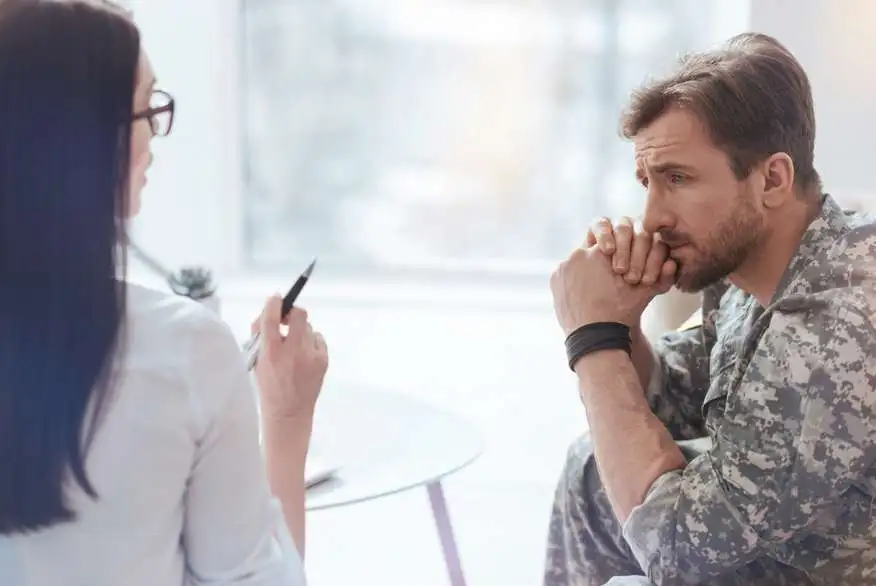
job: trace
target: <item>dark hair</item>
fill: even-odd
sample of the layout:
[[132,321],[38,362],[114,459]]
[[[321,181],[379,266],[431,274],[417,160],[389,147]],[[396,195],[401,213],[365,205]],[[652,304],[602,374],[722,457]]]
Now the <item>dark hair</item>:
[[76,518],[66,496],[72,480],[93,499],[98,497],[86,474],[85,458],[96,418],[109,393],[115,356],[121,351],[125,301],[123,278],[125,258],[122,248],[127,207],[132,105],[140,52],[139,32],[126,14],[110,2],[79,0],[1,0],[0,5],[0,472],[0,534],[28,532]]
[[622,135],[629,140],[655,120],[669,107],[675,105],[691,109],[705,124],[715,144],[727,153],[736,177],[740,179],[747,177],[755,164],[778,152],[785,152],[793,160],[796,184],[801,193],[821,192],[820,179],[814,165],[815,120],[813,99],[809,80],[801,65],[785,47],[772,37],[757,33],[744,33],[732,37],[718,49],[688,55],[682,58],[677,69],[667,76],[647,84],[634,93],[621,121]]

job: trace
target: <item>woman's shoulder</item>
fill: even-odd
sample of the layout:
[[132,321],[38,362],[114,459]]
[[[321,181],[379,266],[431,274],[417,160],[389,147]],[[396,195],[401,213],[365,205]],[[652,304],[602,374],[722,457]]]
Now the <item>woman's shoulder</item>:
[[185,394],[187,404],[198,412],[198,419],[205,424],[228,400],[236,388],[249,389],[249,381],[240,348],[229,326],[213,311],[189,299],[136,284],[128,284],[127,299],[126,347],[124,351],[123,368],[129,380],[162,380]]
[[126,287],[126,299],[128,320],[138,322],[144,322],[169,331],[181,331],[195,330],[206,327],[217,327],[228,330],[225,323],[217,313],[201,304],[181,295],[155,289],[139,283],[127,282]]
[[159,320],[163,324],[179,327],[186,327],[197,326],[197,322],[209,318],[212,313],[206,308],[186,297],[152,288],[146,285],[132,282],[126,282],[126,302],[129,319],[145,319],[151,321]]
[[128,349],[134,359],[141,355],[149,356],[151,362],[188,362],[196,354],[210,353],[239,354],[238,346],[228,325],[213,311],[190,299],[134,283],[128,283],[126,301]]

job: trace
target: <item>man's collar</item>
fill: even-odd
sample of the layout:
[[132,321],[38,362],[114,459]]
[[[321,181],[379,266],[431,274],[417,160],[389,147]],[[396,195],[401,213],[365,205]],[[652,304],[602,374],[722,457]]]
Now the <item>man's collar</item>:
[[850,229],[846,214],[829,194],[822,195],[820,212],[809,225],[787,267],[773,298],[774,302],[781,298],[805,292],[811,285],[807,279],[801,278],[804,272],[812,263],[826,260],[825,252]]

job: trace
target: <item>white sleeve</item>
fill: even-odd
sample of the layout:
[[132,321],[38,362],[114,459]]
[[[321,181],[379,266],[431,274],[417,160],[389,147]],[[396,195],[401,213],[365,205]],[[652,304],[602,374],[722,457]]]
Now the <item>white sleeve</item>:
[[301,559],[285,524],[279,502],[270,494],[265,466],[259,444],[256,400],[243,357],[232,334],[224,323],[214,317],[200,324],[192,340],[188,377],[197,438],[196,454],[185,496],[185,515],[182,542],[185,552],[187,580],[189,585],[282,586],[303,586],[305,582]]

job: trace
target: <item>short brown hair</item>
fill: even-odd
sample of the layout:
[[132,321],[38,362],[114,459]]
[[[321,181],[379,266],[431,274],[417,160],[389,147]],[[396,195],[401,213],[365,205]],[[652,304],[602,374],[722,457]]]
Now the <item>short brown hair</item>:
[[815,120],[812,93],[807,75],[795,57],[776,39],[761,33],[743,33],[733,37],[717,49],[687,55],[681,59],[678,68],[670,74],[645,85],[634,92],[621,120],[621,132],[629,140],[652,123],[671,106],[676,105],[692,109],[706,126],[714,143],[728,154],[734,174],[740,179],[746,178],[756,163],[777,152],[786,152],[793,161],[796,185],[801,193],[821,192],[821,182],[814,165]]

